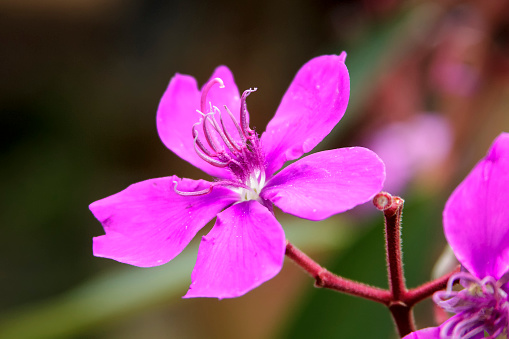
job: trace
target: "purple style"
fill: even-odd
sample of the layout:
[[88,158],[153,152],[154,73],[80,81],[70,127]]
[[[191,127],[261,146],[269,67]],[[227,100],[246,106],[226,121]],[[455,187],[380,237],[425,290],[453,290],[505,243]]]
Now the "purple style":
[[157,128],[163,143],[178,156],[217,179],[213,182],[180,178],[176,176],[153,179],[133,184],[123,191],[90,204],[90,209],[103,226],[106,234],[95,238],[93,245],[94,255],[142,267],[156,266],[168,262],[182,251],[201,228],[217,216],[214,227],[201,241],[190,288],[185,297],[206,297],[227,298],[240,296],[275,276],[282,268],[286,244],[284,231],[273,215],[273,204],[288,213],[310,220],[321,220],[354,207],[369,200],[381,190],[385,176],[384,165],[374,152],[364,148],[347,148],[324,151],[304,157],[276,173],[286,161],[297,159],[314,148],[332,129],[345,113],[349,96],[349,77],[345,62],[346,54],[315,57],[300,69],[283,98],[274,117],[261,137],[250,128],[245,98],[255,90],[247,90],[240,96],[230,70],[224,66],[218,67],[208,82],[199,90],[194,77],[178,74],[174,76],[162,98],[157,113]]

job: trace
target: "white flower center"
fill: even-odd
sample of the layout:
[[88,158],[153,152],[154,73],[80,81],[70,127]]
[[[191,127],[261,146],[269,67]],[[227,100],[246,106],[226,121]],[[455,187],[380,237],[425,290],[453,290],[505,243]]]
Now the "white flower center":
[[239,194],[240,198],[239,202],[254,200],[261,200],[259,195],[265,184],[266,177],[264,171],[257,170],[250,175],[249,179],[245,183],[250,189],[244,188],[236,188],[232,190]]

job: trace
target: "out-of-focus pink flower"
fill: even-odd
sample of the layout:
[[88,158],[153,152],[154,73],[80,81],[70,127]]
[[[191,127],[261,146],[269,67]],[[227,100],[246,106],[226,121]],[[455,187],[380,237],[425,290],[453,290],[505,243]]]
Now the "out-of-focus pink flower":
[[400,196],[413,177],[434,167],[446,158],[452,145],[452,138],[449,124],[442,116],[431,114],[416,114],[409,120],[390,124],[376,131],[365,144],[376,153],[385,162],[387,177],[384,186],[384,190]]
[[349,78],[344,54],[315,57],[300,69],[283,98],[277,111],[261,138],[250,127],[245,98],[255,90],[247,90],[240,96],[230,70],[224,66],[218,67],[208,82],[199,91],[194,77],[178,74],[173,77],[161,100],[157,115],[157,128],[163,143],[179,156],[217,179],[213,182],[202,180],[181,179],[175,176],[153,179],[134,184],[114,195],[92,203],[89,208],[104,227],[105,235],[94,238],[94,255],[144,267],[164,264],[179,254],[202,227],[217,215],[215,226],[201,241],[190,288],[185,297],[211,297],[224,298],[240,296],[275,276],[282,267],[286,244],[283,229],[273,215],[272,203],[288,213],[311,220],[321,220],[371,199],[382,187],[385,176],[384,165],[374,152],[364,148],[347,148],[324,151],[307,156],[276,173],[286,161],[297,159],[314,148],[341,119],[346,109],[349,95]]

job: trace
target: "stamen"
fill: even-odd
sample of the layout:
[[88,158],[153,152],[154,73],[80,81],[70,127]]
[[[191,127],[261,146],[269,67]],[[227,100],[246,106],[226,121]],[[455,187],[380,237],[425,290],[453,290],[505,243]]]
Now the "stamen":
[[443,324],[442,325],[440,332],[440,336],[441,338],[445,338],[449,337],[449,334],[452,328],[454,328],[458,323],[460,319],[459,320],[459,316],[454,316],[448,320]]
[[[235,151],[240,151],[240,149],[237,149],[225,133],[227,133],[227,131],[224,127],[221,129],[216,121],[214,116],[212,116],[211,121],[213,126],[216,131],[220,136],[224,143],[228,148],[233,155],[237,152]],[[221,112],[220,112],[218,108],[214,106],[214,110],[219,113],[221,121],[222,122]]]
[[206,116],[203,122],[203,129],[205,136],[206,139],[211,148],[217,153],[223,152],[223,150],[220,145],[215,135],[210,130],[208,123],[210,123],[209,121],[210,117]]
[[462,280],[465,282],[469,282],[470,284],[474,284],[478,285],[483,284],[481,280],[466,272],[459,272],[451,276],[450,280],[448,282],[447,290],[452,292],[453,285],[456,280]]
[[210,185],[209,188],[203,190],[192,192],[187,192],[181,191],[177,189],[178,182],[177,181],[173,181],[174,185],[174,191],[178,194],[182,196],[195,196],[204,195],[209,193],[212,191],[213,185]]
[[[481,280],[466,272],[461,272],[452,276],[448,283],[447,290],[438,292],[433,296],[433,300],[446,311],[452,313],[457,313],[442,325],[440,333],[440,338],[467,339],[474,338],[486,331],[491,335],[488,338],[494,339],[501,335],[505,335],[507,331],[507,324],[509,317],[509,302],[507,298],[507,293],[501,287],[501,281],[496,281],[494,277],[488,276]],[[453,291],[452,286],[456,280],[461,280],[462,284],[466,288],[460,291]]]
[[218,78],[214,78],[206,84],[204,86],[202,90],[201,97],[201,109],[204,113],[206,110],[206,98],[210,90],[215,84],[219,84],[220,89],[225,87],[223,82],[222,79]]
[[[232,113],[225,104],[224,107],[229,115],[237,130],[240,138],[241,138],[242,143],[245,143],[246,141],[246,137],[242,131],[241,126],[240,128],[239,124],[236,119]],[[223,123],[223,127],[224,129],[224,125]]]
[[201,124],[202,119],[200,119],[200,121],[194,124],[192,128],[192,133],[194,141],[200,150],[210,157],[213,157],[217,155],[217,153],[214,153],[204,146],[202,142],[199,140],[198,135],[198,130],[197,132],[196,127],[200,122]]
[[[257,88],[244,91],[241,98],[240,113],[240,120],[235,117],[225,104],[224,107],[238,133],[238,137],[228,129],[232,125],[223,119],[221,110],[211,102],[207,102],[207,97],[212,87],[217,84],[224,88],[224,82],[219,78],[214,78],[202,87],[200,109],[196,111],[202,116],[199,122],[193,125],[192,132],[194,150],[201,159],[213,166],[226,169],[233,175],[232,179],[221,180],[214,184],[224,186],[239,194],[241,201],[254,200],[259,200],[261,191],[265,185],[266,178],[264,170],[265,166],[263,152],[257,134],[249,126],[249,115],[246,104],[246,98]],[[210,189],[203,190],[198,192],[181,192],[175,187],[175,192],[184,195],[198,195],[208,193]],[[199,130],[198,126],[201,122],[206,143],[199,140]],[[219,113],[219,122],[216,118],[215,113]]]
[[249,114],[247,108],[246,100],[249,95],[257,90],[257,88],[253,88],[255,89],[249,89],[244,91],[241,98],[241,124],[242,130],[245,136],[249,139],[251,139],[253,135],[254,131],[250,129],[249,124]]
[[471,326],[477,322],[478,322],[478,318],[476,317],[469,317],[471,318],[464,319],[456,324],[452,334],[454,339],[455,338],[471,338],[466,336],[467,330],[472,327]]
[[231,187],[243,189],[250,189],[250,187],[243,183],[239,181],[225,179],[214,184],[216,185],[214,186]]
[[222,118],[221,112],[219,112],[220,121],[222,129],[226,138],[232,147],[238,152],[240,152],[241,149],[239,148],[237,144],[233,139],[225,126],[224,122]]
[[193,145],[195,151],[199,157],[203,160],[216,167],[224,168],[225,167],[229,165],[229,162],[222,162],[212,158],[212,157],[207,155],[207,154],[197,147],[198,134],[196,132],[196,136],[194,140]]
[[[242,169],[242,166],[240,162],[234,159],[229,155],[227,153],[223,153],[219,155],[226,159],[228,165],[232,164],[232,163],[236,165],[237,166]],[[222,160],[221,158],[220,160]]]
[[463,338],[468,339],[473,338],[477,336],[477,334],[485,332],[483,326],[479,326],[477,327],[476,327],[470,331],[465,333],[463,336],[462,336],[458,338]]

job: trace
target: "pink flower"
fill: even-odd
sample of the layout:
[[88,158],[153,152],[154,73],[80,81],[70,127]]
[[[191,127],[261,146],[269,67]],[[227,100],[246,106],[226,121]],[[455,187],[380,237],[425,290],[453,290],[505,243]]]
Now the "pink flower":
[[181,252],[200,229],[217,215],[215,226],[201,241],[190,288],[185,297],[211,297],[224,298],[240,296],[275,276],[282,267],[286,245],[284,231],[272,213],[272,203],[287,213],[311,220],[320,220],[349,209],[372,198],[382,187],[385,176],[384,165],[374,153],[364,148],[345,148],[314,153],[292,164],[275,174],[286,161],[296,159],[313,149],[336,125],[346,110],[349,94],[349,78],[344,54],[323,56],[311,60],[301,68],[283,98],[275,115],[260,138],[249,126],[249,116],[246,106],[246,97],[255,90],[247,90],[240,96],[230,70],[224,66],[218,67],[209,81],[199,91],[194,77],[175,74],[160,102],[157,115],[157,128],[163,143],[180,157],[218,179],[213,182],[202,180],[181,179],[175,176],[153,179],[137,183],[118,193],[90,204],[90,209],[104,227],[105,235],[94,238],[94,255],[142,267],[156,266],[168,262]]
[[[465,270],[451,277],[446,291],[436,292],[433,297],[435,303],[446,311],[455,314],[438,327],[424,329],[410,334],[404,339],[487,338],[507,338],[509,322],[509,211],[507,204],[509,193],[509,133],[502,133],[496,139],[486,155],[455,190],[447,201],[443,214],[444,230],[447,240]],[[461,290],[453,289],[453,283],[458,281],[465,288]],[[486,331],[490,336],[485,336]]]

